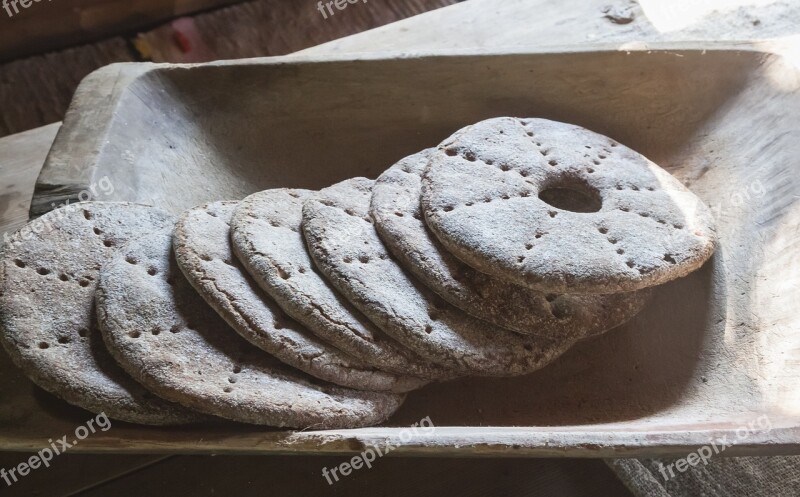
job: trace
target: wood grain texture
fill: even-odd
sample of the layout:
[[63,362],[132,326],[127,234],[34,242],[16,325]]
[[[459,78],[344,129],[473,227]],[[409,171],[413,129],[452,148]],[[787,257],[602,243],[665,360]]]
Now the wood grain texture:
[[15,7],[11,1],[8,10],[0,10],[0,60],[17,58],[76,44],[94,41],[106,36],[118,34],[153,25],[173,17],[233,3],[241,0],[84,0],[47,1],[34,0],[28,8],[24,8],[19,4]]
[[[667,3],[656,0],[564,0],[556,2],[543,0],[470,0],[466,4],[440,9],[412,19],[404,20],[363,33],[335,40],[311,49],[314,54],[335,53],[461,49],[508,50],[512,47],[538,47],[576,45],[590,43],[634,43],[643,44],[661,41],[681,41],[762,40],[800,33],[800,3],[790,0],[779,0],[767,3],[730,0],[738,7],[707,9],[694,0],[673,0]],[[622,12],[629,22],[622,23],[614,20],[613,12]],[[664,27],[667,23],[679,25],[671,30]]]
[[[318,10],[318,2],[309,0],[302,1],[263,0],[245,3],[162,26],[138,37],[136,46],[145,47],[150,59],[156,62],[205,62],[213,60],[283,55],[442,7],[454,4],[459,0],[371,0],[367,3],[357,2],[340,11],[332,6],[332,16],[326,8],[323,13]],[[177,39],[188,40],[188,45],[177,43]]]
[[[0,478],[0,486],[3,497],[60,496],[73,495],[128,474],[135,474],[139,471],[165,460],[169,456],[135,455],[125,455],[110,457],[99,455],[72,455],[68,453],[54,458],[48,467],[40,466],[23,477],[16,473],[18,481],[14,482],[12,477],[8,475],[11,486]],[[31,454],[19,453],[0,453],[0,467],[7,471],[28,460]],[[41,448],[49,447],[48,439],[42,439]],[[64,434],[52,432],[51,436],[54,440],[59,438]]]

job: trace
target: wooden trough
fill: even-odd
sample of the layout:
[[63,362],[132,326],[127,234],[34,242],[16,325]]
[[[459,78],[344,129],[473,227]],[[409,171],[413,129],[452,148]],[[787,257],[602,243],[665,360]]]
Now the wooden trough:
[[[117,64],[95,72],[82,83],[39,178],[32,211],[39,215],[68,199],[127,200],[154,204],[178,212],[206,201],[241,198],[260,189],[288,186],[316,189],[355,175],[374,177],[403,156],[434,145],[461,126],[494,116],[542,117],[575,123],[608,135],[641,152],[669,170],[709,204],[717,217],[722,246],[701,271],[659,288],[647,308],[633,322],[602,337],[580,344],[557,362],[534,375],[513,379],[468,379],[430,386],[410,395],[403,409],[383,427],[343,431],[287,432],[233,424],[209,428],[158,429],[115,423],[112,429],[80,441],[74,451],[193,453],[347,453],[386,443],[397,446],[395,454],[442,455],[611,457],[685,455],[703,445],[726,443],[725,455],[800,453],[800,315],[795,308],[800,291],[800,67],[779,56],[748,45],[703,50],[688,44],[669,44],[641,51],[604,47],[512,53],[385,54],[353,58],[270,58],[196,65]],[[37,450],[86,421],[89,414],[67,407],[36,390],[4,355],[0,360],[0,449]],[[437,430],[411,436],[403,429],[428,416]]]

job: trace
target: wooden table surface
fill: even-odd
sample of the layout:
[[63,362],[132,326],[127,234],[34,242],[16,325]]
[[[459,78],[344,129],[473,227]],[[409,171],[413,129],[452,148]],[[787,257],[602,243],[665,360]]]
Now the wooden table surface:
[[[387,459],[383,464],[351,480],[328,487],[320,475],[321,468],[342,462],[335,458],[276,458],[123,456],[114,458],[85,455],[64,458],[48,470],[36,472],[8,489],[0,482],[4,495],[126,495],[186,493],[261,495],[268,491],[278,495],[351,495],[355,494],[396,495],[448,495],[458,491],[464,495],[547,495],[630,495],[600,461],[507,460],[503,461],[467,460]],[[602,0],[502,0],[472,0],[310,49],[300,53],[332,53],[464,47],[487,48],[511,45],[564,45],[597,42],[624,44],[668,39],[678,40],[751,39],[795,35],[800,29],[800,7],[795,3],[780,2],[762,10],[743,8],[696,16],[695,21],[671,30],[663,27],[692,11],[694,2],[675,0],[672,12],[660,12],[649,2],[638,3]],[[58,123],[0,139],[0,232],[5,233],[24,222],[35,178],[58,128]],[[23,460],[21,454],[0,454],[0,468],[10,468]],[[791,38],[782,40],[792,49]]]

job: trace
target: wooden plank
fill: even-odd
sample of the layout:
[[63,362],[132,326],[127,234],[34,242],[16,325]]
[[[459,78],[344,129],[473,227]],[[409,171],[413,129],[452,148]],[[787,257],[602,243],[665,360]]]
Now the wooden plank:
[[353,53],[367,50],[372,52],[478,48],[495,50],[526,46],[535,47],[636,40],[645,38],[649,40],[658,38],[659,34],[637,3],[631,3],[632,22],[625,24],[616,23],[606,17],[604,10],[610,3],[606,0],[561,0],[557,2],[542,0],[469,0],[468,4],[453,6],[375,29],[369,32],[338,39],[311,49],[314,54]]
[[[371,0],[367,3],[350,4],[342,11],[335,7],[318,9],[319,4],[315,1],[289,2],[278,0],[261,0],[238,5],[174,22],[138,36],[136,46],[155,62],[204,62],[213,60],[283,55],[435,9],[456,3],[459,0]],[[234,31],[237,36],[229,36]]]
[[579,45],[589,43],[645,43],[661,41],[678,41],[763,40],[800,34],[800,2],[753,2],[749,0],[729,0],[725,2],[710,2],[709,7],[695,0],[648,0],[611,2],[607,0],[561,0],[557,2],[545,0],[471,0],[464,3],[428,13],[314,47],[310,52],[317,55],[340,53],[394,51],[406,52],[457,49],[507,50],[513,47],[537,47]]
[[11,0],[0,9],[0,61],[27,56],[71,45],[95,41],[110,35],[115,35],[154,25],[170,18],[241,1],[240,0],[80,0],[43,2],[39,0],[25,0],[18,2]]
[[[6,471],[4,478],[0,478],[0,494],[6,497],[55,496],[66,496],[131,473],[168,459],[164,456],[132,455],[123,455],[112,457],[93,455],[76,455],[66,454],[54,456],[47,467],[40,464],[38,468],[31,471],[23,477],[15,470],[12,476],[9,472],[21,463],[25,463],[32,454],[22,453],[0,453],[0,468]],[[42,439],[40,450],[49,447],[48,439]],[[53,433],[53,438],[57,439],[61,434]]]
[[405,497],[411,495],[422,497],[508,495],[518,497],[548,495],[568,497],[627,497],[631,495],[622,484],[600,461],[580,460],[526,460],[516,459],[494,460],[408,458],[377,457],[371,468],[364,466],[337,481],[331,475],[329,484],[322,472],[323,468],[335,468],[352,459],[348,457],[319,457],[297,456],[264,458],[227,456],[193,457],[175,457],[161,463],[86,491],[81,495],[88,497],[113,495],[117,497],[138,497],[142,495],[233,495],[241,497],[270,495],[287,496],[326,496],[373,495],[385,497]]

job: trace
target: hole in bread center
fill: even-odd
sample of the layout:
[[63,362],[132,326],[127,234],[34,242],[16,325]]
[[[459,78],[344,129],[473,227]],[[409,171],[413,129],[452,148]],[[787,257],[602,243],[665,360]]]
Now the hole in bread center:
[[565,179],[548,184],[539,194],[539,198],[549,205],[565,211],[580,213],[591,213],[599,211],[602,207],[602,200],[598,190],[584,182]]

